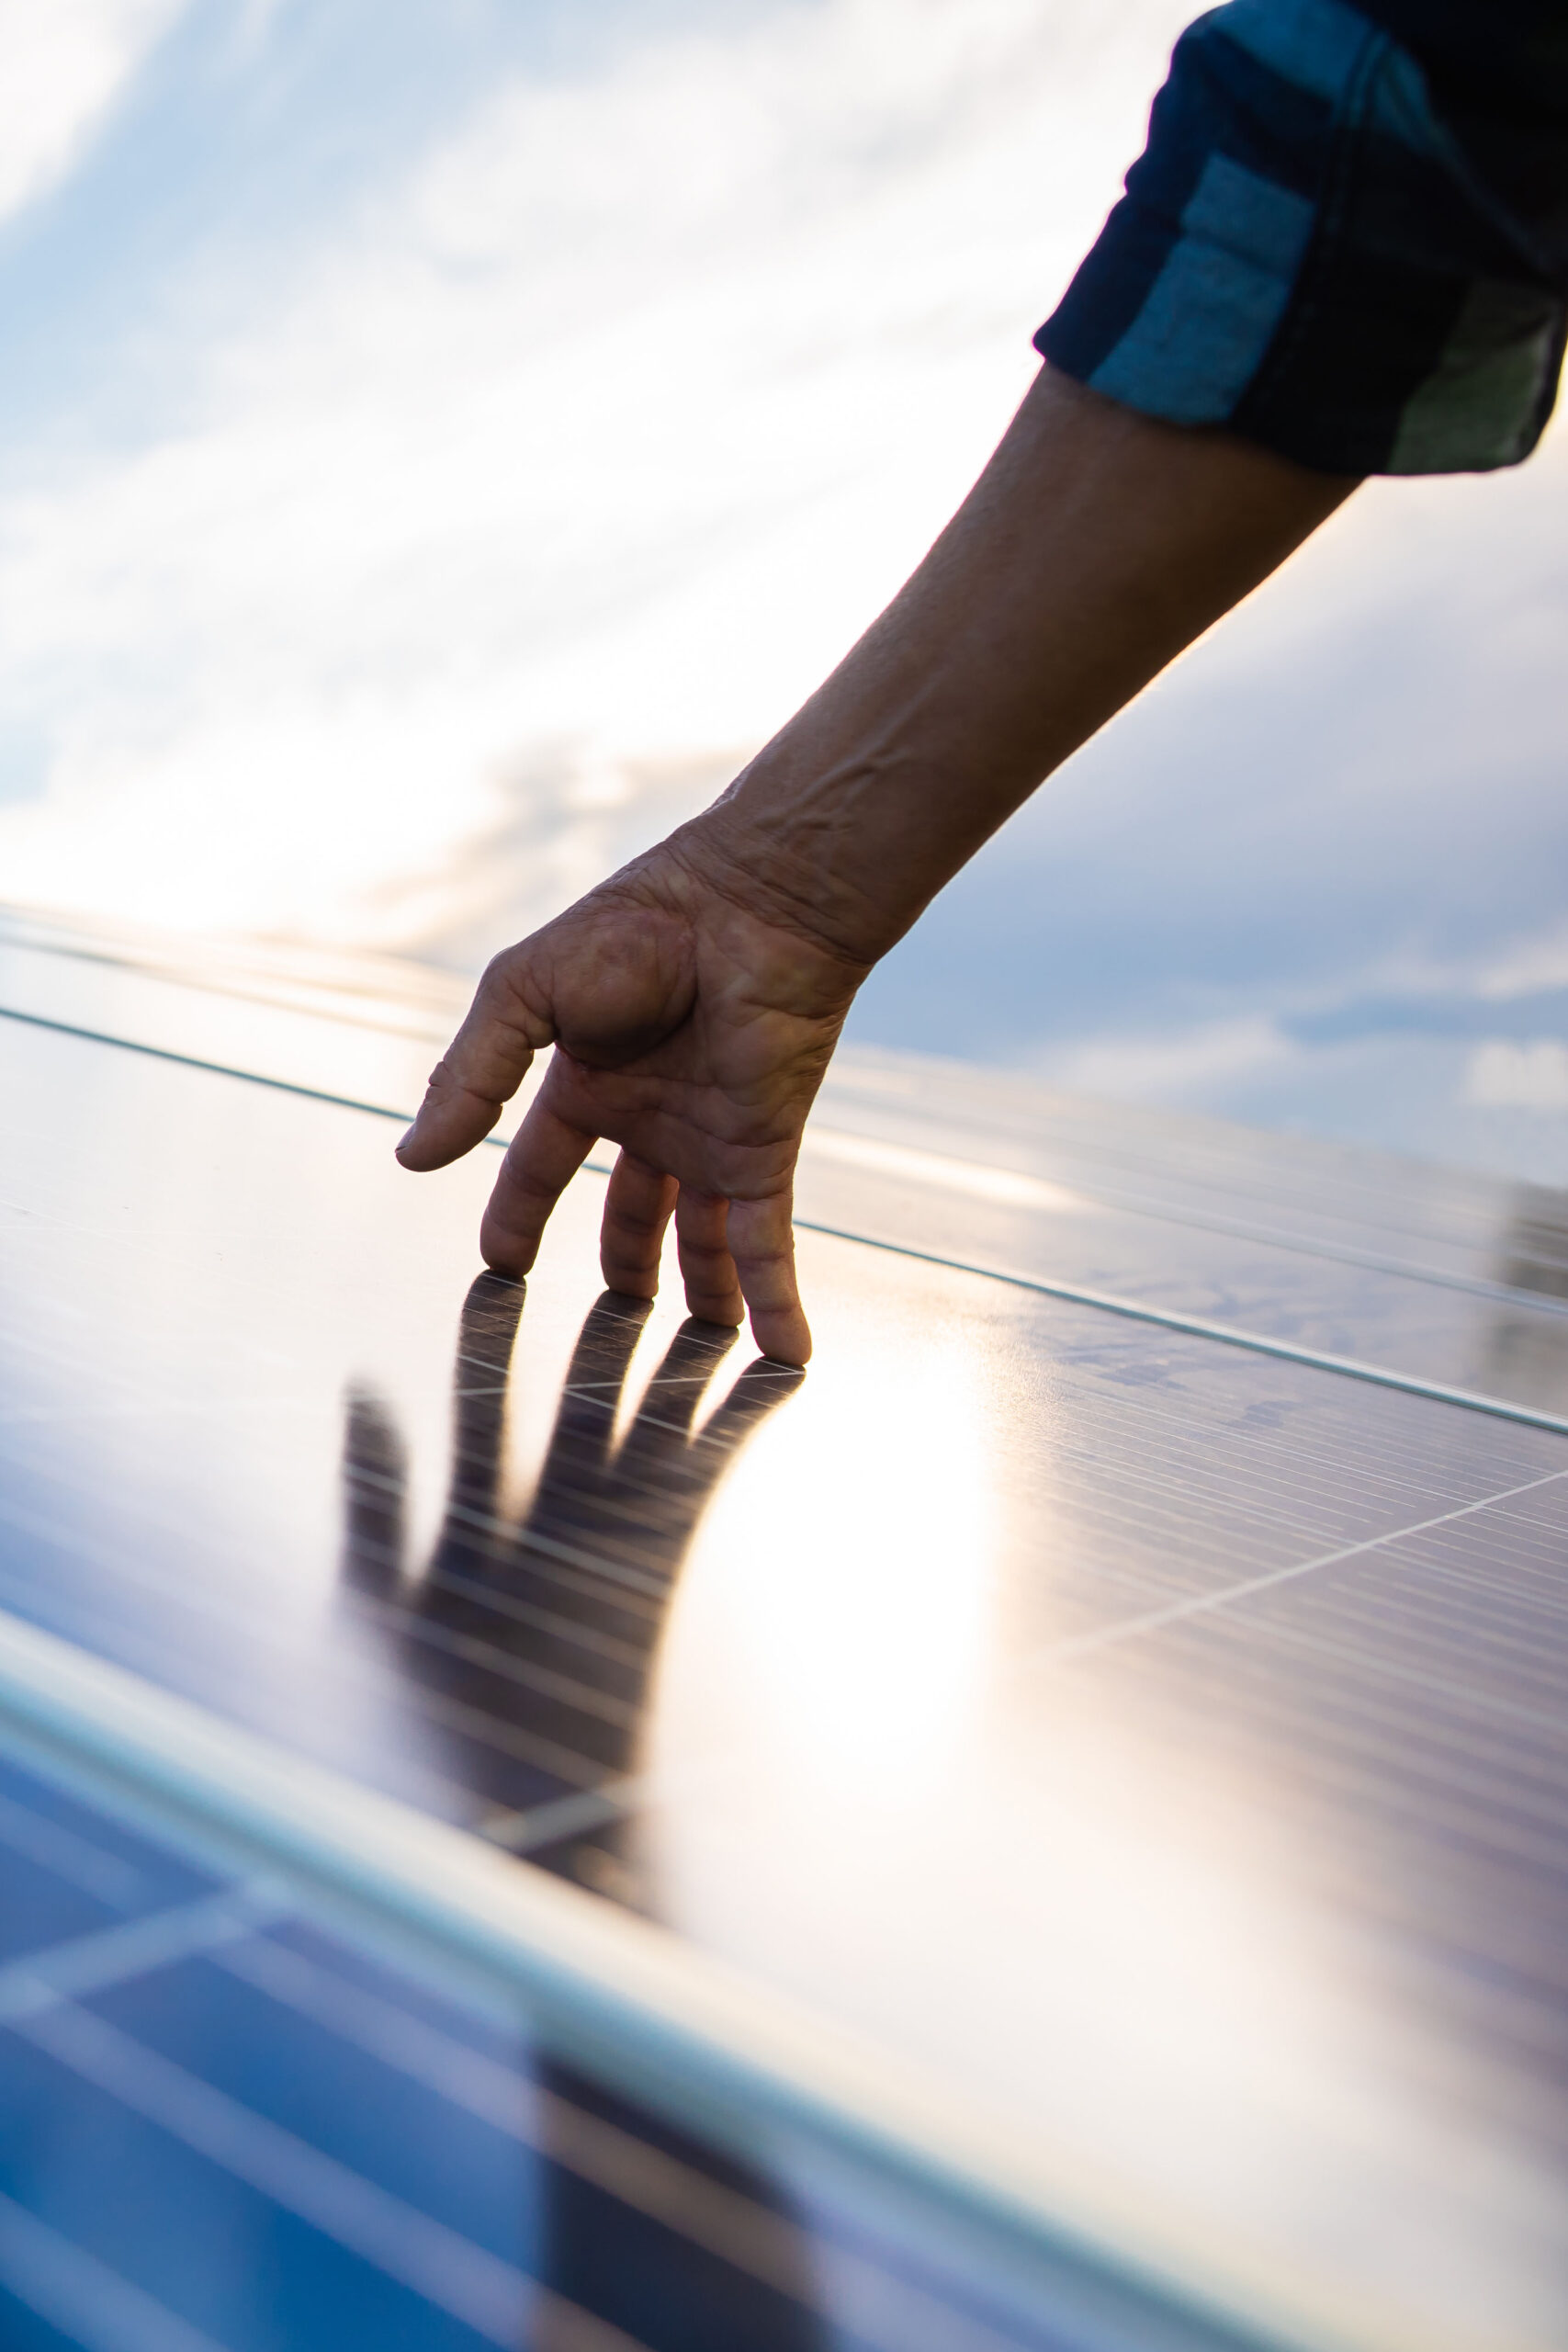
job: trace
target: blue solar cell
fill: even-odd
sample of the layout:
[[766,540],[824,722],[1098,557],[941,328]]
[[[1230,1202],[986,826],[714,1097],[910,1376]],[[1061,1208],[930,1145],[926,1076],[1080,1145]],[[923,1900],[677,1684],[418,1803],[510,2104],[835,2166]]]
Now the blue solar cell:
[[[501,2075],[525,2075],[526,2049],[521,2029],[499,2023],[476,2010],[445,1999],[372,1954],[323,1933],[304,1917],[286,1917],[269,1927],[266,1941],[271,1953],[300,1961],[310,1976],[336,1986],[359,2023],[387,2006],[400,2018],[423,2027],[490,2062]],[[369,2007],[355,1999],[359,1993],[368,1996]]]
[[540,2343],[685,2352],[826,2352],[818,2288],[835,2266],[881,2321],[831,2331],[837,2352],[886,2352],[906,2341],[909,2312],[933,2352],[1053,2352],[1056,2337],[1004,2311],[979,2274],[947,2274],[884,2199],[882,2238],[848,2212],[814,2209],[810,2227],[755,2169],[655,2119],[496,2025],[297,1917],[264,1917],[271,1897],[231,1887],[8,1761],[3,1791],[13,1839],[39,1856],[0,1883],[0,1921],[47,1923],[0,1978],[0,2345],[125,2352],[459,2352],[484,2343],[526,2352],[541,2311],[555,2314]]
[[[81,2352],[83,2336],[64,2332],[27,2301],[0,2286],[0,2338],[8,2352]],[[41,2284],[33,2285],[33,2292],[40,2295],[48,2291]]]
[[[5,2173],[8,2191],[73,2244],[86,2246],[117,2273],[174,2312],[246,2348],[319,2341],[312,2313],[323,2301],[347,2321],[367,2293],[374,2309],[378,2283],[354,2263],[344,2281],[342,2252],[232,2177],[138,2117],[109,2094],[38,2050],[8,2041],[0,2054],[0,2085],[10,2118]],[[255,2296],[254,2281],[268,2281],[265,2301]]]
[[[519,2140],[392,2067],[226,1970],[220,1957],[199,1959],[111,1988],[93,2000],[93,2011],[236,2102],[508,2261],[531,2268],[537,2249],[538,2164]],[[235,1962],[268,1961],[265,1941],[257,1951],[237,1947]],[[529,2098],[525,2080],[512,2078],[519,2118]]]
[[4,1905],[0,1908],[0,1962],[13,1962],[71,1938],[83,1935],[107,1924],[117,1914],[76,1885],[64,1882],[28,1857],[12,1852],[5,1858],[6,1888]]
[[187,1900],[219,1884],[213,1874],[87,1805],[0,1752],[0,1846],[44,1863],[62,1883],[73,1884],[117,1912],[131,1913]]

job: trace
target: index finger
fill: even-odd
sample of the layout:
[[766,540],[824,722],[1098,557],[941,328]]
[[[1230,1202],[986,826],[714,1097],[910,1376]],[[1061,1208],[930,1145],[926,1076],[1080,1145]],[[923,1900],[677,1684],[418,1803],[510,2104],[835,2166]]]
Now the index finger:
[[518,961],[523,950],[493,960],[482,978],[469,1011],[446,1052],[432,1072],[421,1109],[395,1148],[402,1166],[421,1173],[442,1167],[468,1151],[491,1130],[531,1065],[535,1053],[553,1041],[550,1023],[525,1002],[518,982]]
[[480,1226],[480,1253],[494,1271],[519,1278],[532,1269],[547,1223],[562,1192],[598,1137],[570,1124],[549,1106],[547,1091],[543,1090],[531,1106],[508,1148]]

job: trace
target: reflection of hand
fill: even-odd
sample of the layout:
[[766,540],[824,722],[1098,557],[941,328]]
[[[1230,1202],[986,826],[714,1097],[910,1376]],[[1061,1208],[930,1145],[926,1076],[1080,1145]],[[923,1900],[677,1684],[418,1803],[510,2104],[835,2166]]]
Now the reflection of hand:
[[623,1436],[615,1436],[626,1382],[649,1307],[611,1295],[591,1309],[576,1343],[537,1483],[525,1511],[513,1520],[501,1504],[508,1388],[525,1290],[491,1273],[476,1279],[463,1306],[454,1371],[455,1439],[446,1506],[440,1532],[424,1567],[411,1574],[405,1557],[405,1446],[380,1401],[364,1391],[351,1395],[344,1434],[345,1580],[396,1639],[401,1668],[438,1715],[446,1710],[461,1776],[506,1806],[517,1802],[516,1767],[541,1768],[570,1788],[592,1788],[626,1769],[642,1706],[644,1681],[683,1555],[732,1457],[766,1414],[800,1383],[800,1373],[753,1362],[698,1425],[698,1409],[734,1333],[687,1322],[673,1337]]
[[661,1242],[672,1210],[688,1306],[702,1320],[734,1326],[748,1309],[763,1354],[796,1365],[807,1360],[811,1340],[795,1283],[791,1220],[792,1180],[803,1126],[864,966],[853,964],[749,895],[733,862],[721,866],[700,820],[490,965],[468,1016],[432,1078],[425,1101],[398,1155],[411,1170],[442,1167],[488,1134],[540,1047],[558,1046],[541,1088],[508,1152],[481,1227],[481,1251],[491,1267],[516,1277],[531,1267],[558,1194],[600,1136],[622,1146],[605,1201],[600,1249],[604,1280],[615,1292],[647,1299],[656,1292]]

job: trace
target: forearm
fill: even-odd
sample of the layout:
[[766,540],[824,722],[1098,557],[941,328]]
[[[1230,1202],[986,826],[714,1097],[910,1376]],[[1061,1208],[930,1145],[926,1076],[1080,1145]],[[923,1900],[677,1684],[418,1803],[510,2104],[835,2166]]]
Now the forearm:
[[731,1323],[749,1306],[760,1347],[787,1363],[804,1364],[811,1345],[794,1276],[790,1186],[802,1128],[858,984],[937,890],[1035,786],[1181,649],[1276,566],[1352,488],[1222,435],[1155,423],[1048,376],[1037,382],[980,481],[907,587],[826,684],[713,808],[492,964],[399,1153],[409,1168],[438,1168],[488,1133],[538,1049],[560,1047],[504,1161],[480,1234],[488,1262],[516,1277],[532,1267],[553,1204],[597,1136],[622,1147],[605,1202],[601,1263],[611,1288],[650,1297],[673,1211],[689,1306],[701,1318]]
[[[802,1130],[859,985],[944,884],[1044,777],[1305,539],[1369,470],[1424,471],[1513,462],[1531,447],[1550,410],[1562,348],[1561,140],[1533,135],[1546,6],[1510,9],[1511,28],[1468,8],[1458,74],[1468,150],[1422,107],[1420,64],[1374,22],[1325,0],[1293,10],[1212,9],[1185,35],[1125,199],[1037,340],[1060,372],[1043,371],[976,488],[902,593],[815,695],[711,808],[493,962],[399,1153],[411,1169],[441,1167],[489,1133],[539,1050],[558,1047],[503,1163],[480,1236],[489,1263],[515,1277],[532,1267],[552,1206],[597,1137],[621,1147],[605,1200],[601,1263],[611,1288],[651,1297],[672,1213],[691,1312],[724,1323],[748,1309],[763,1351],[802,1365],[811,1345],[794,1276],[791,1185]],[[1529,137],[1470,95],[1472,51],[1527,97]],[[1424,45],[1431,11],[1379,0]]]
[[872,963],[902,935],[938,890],[1037,785],[1182,650],[1269,574],[1350,492],[1355,480],[1309,471],[1231,435],[1168,425],[1111,403],[1043,369],[975,489],[899,595],[823,685],[689,832],[693,853],[728,866],[750,902],[806,929],[853,963]]

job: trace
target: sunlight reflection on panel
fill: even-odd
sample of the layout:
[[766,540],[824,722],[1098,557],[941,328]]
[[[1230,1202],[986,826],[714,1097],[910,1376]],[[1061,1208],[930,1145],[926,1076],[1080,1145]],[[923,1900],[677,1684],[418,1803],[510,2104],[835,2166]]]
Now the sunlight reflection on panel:
[[[739,1694],[768,1770],[812,1813],[828,1791],[897,1814],[923,1806],[970,1725],[991,1651],[996,1539],[992,1481],[987,1475],[984,1378],[975,1335],[953,1328],[940,1354],[900,1348],[899,1314],[884,1311],[869,1330],[862,1318],[860,1358],[832,1347],[830,1330],[800,1406],[759,1431],[739,1474],[719,1493],[692,1556],[675,1609],[662,1705],[684,1726],[713,1712],[727,1736],[732,1694]],[[716,1646],[724,1654],[724,1676],[710,1682],[704,1658]],[[902,1475],[886,1484],[876,1466],[894,1464]]]
[[[394,1221],[408,1192],[379,1120],[322,1120],[314,1105],[224,1080],[198,1080],[171,1065],[68,1045],[34,1031],[7,1031],[8,1069],[26,1105],[33,1069],[62,1066],[73,1082],[53,1091],[49,1215],[29,1218],[7,1266],[7,1312],[35,1338],[22,1428],[13,1435],[6,1498],[37,1519],[44,1541],[69,1504],[100,1606],[130,1619],[129,1662],[177,1688],[220,1687],[243,1712],[338,1757],[372,1751],[389,1736],[384,1699],[364,1679],[327,1673],[329,1648],[360,1642],[338,1592],[342,1417],[345,1381],[370,1385],[406,1436],[411,1456],[411,1527],[418,1543],[438,1518],[449,1412],[447,1337],[472,1256],[468,1234],[427,1215],[416,1234]],[[324,1201],[354,1203],[350,1235],[328,1237],[310,1211]],[[18,1159],[25,1145],[25,1113],[10,1136]],[[105,1183],[103,1137],[118,1137]],[[476,1193],[479,1167],[457,1183]]]
[[1201,2236],[1204,2212],[1223,2211],[1276,2262],[1332,2265],[1383,2316],[1414,2300],[1430,2321],[1429,2343],[1483,2341],[1503,2316],[1526,2337],[1539,2329],[1551,2212],[1528,2172],[1393,2031],[1367,2036],[1357,1946],[1329,1926],[1321,1898],[1323,1856],[1275,1802],[1266,1726],[1247,1753],[1196,1726],[1176,1741],[1138,1675],[1023,1676],[1011,1662],[1080,1609],[1073,1526],[1052,1510],[1053,1459],[1086,1439],[1079,1408],[982,1315],[955,1317],[940,1271],[900,1266],[897,1286],[870,1279],[859,1297],[845,1262],[805,1389],[760,1432],[715,1502],[673,1606],[655,1687],[645,1755],[662,1796],[642,1833],[659,1910],[677,1929],[799,1994],[832,1985],[835,2009],[866,2031],[957,2074],[1029,2132],[1062,2138],[1083,2166]]
[[815,1123],[807,1131],[805,1147],[807,1154],[896,1179],[941,1186],[1008,1206],[1049,1212],[1093,1208],[1097,1204],[1068,1188],[1015,1170],[916,1149],[902,1145],[845,1133]]

